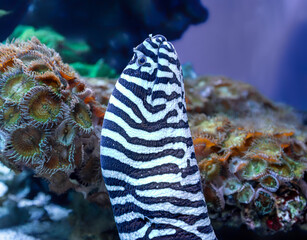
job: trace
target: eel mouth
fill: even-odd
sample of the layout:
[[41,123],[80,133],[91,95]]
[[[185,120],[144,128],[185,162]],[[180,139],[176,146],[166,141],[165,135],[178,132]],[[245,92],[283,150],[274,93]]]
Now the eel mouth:
[[[162,56],[160,55],[163,54],[165,59],[165,55],[168,55],[168,53],[175,53],[175,49],[172,43],[168,41],[167,41],[166,37],[165,37],[161,35],[157,35],[151,38],[156,38],[159,43],[158,48],[158,58],[159,60],[160,56],[162,57],[163,57],[163,55]],[[161,51],[161,49],[163,49],[166,51]]]
[[[172,43],[168,42],[166,38],[165,37],[161,35],[154,36],[161,39],[159,39],[158,52],[158,59],[157,57],[158,63],[158,72],[159,70],[164,71],[166,71],[166,67],[170,64],[175,64],[173,63],[177,60],[173,58],[174,53],[176,56],[176,52],[174,47]],[[163,61],[163,65],[162,63]]]
[[160,48],[163,45],[169,44],[166,38],[167,37],[163,37],[165,36],[159,34],[154,36],[153,37],[151,33],[149,36],[150,41],[155,44],[158,44],[158,52]]

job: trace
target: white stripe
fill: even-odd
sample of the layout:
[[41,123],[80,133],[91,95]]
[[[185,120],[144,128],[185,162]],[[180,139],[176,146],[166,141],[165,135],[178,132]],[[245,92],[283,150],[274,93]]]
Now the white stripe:
[[157,77],[164,78],[168,78],[172,79],[174,77],[174,73],[173,72],[169,72],[161,70],[158,70],[157,73]]
[[152,97],[153,96],[149,95],[146,100],[152,104],[152,106],[155,106],[163,104],[168,104],[169,102],[164,98],[160,98],[154,99],[152,102]]
[[158,90],[166,92],[164,93],[168,95],[169,95],[173,92],[181,93],[182,92],[182,88],[183,86],[181,87],[179,86],[175,83],[169,84],[171,83],[163,84],[165,83],[161,83],[157,84],[154,84],[153,89],[153,91],[158,91]]
[[187,121],[188,119],[186,115],[183,115],[183,116],[180,114],[176,115],[178,116],[173,116],[167,119],[167,122],[168,124],[173,123],[179,123],[180,119],[181,120]]
[[116,159],[122,163],[129,165],[134,168],[139,169],[147,169],[163,165],[161,164],[171,163],[175,164],[179,167],[183,167],[178,165],[178,163],[181,163],[177,160],[179,159],[172,156],[167,156],[153,160],[150,161],[145,164],[139,161],[135,161],[129,158],[124,154],[115,149],[111,148],[107,148],[102,146],[100,148],[101,155],[114,158],[116,155]]
[[124,120],[113,113],[107,111],[104,118],[110,121],[113,121],[124,129],[125,129],[127,134],[131,137],[138,137],[142,136],[142,138],[149,140],[160,140],[162,135],[163,136],[182,137],[190,137],[191,135],[189,129],[178,129],[174,130],[174,128],[168,127],[170,128],[165,128],[152,132],[148,132],[141,129],[132,128],[131,126],[127,124]]
[[[128,69],[135,70],[133,71],[137,70],[146,73],[153,74],[154,70],[157,68],[158,64],[151,59],[150,57],[146,56],[146,62],[150,64],[152,66],[141,66],[136,63],[131,64],[127,65],[124,71]],[[141,58],[139,57],[144,56],[144,54],[139,51],[135,51],[137,52],[137,58]]]
[[[143,104],[143,102],[141,99],[134,95],[134,93],[130,90],[126,88],[118,82],[116,85],[117,90],[121,92],[124,95],[133,101],[137,106],[144,118],[148,120],[148,121],[151,120],[151,122],[155,122],[162,119],[168,114],[170,110],[168,109],[173,109],[174,107],[174,103],[173,106],[169,105],[163,110],[156,113],[151,113],[147,111]],[[109,112],[106,112],[106,116],[107,114]]]
[[204,196],[201,191],[200,191],[196,193],[191,193],[186,191],[176,190],[169,188],[166,188],[162,189],[157,189],[141,190],[137,190],[135,191],[138,196],[143,197],[153,197],[151,196],[158,197],[174,197],[178,198],[183,199],[194,201],[199,201],[204,200]]
[[[152,224],[170,224],[174,226],[182,229],[188,232],[190,232],[198,236],[203,239],[210,240],[215,239],[215,235],[214,232],[207,234],[200,233],[197,229],[197,227],[202,227],[210,225],[210,220],[207,216],[207,218],[199,220],[192,225],[190,225],[181,220],[169,218],[150,218],[151,225]],[[136,218],[141,218],[145,219],[144,215],[140,213],[130,212],[132,213],[127,213],[120,216],[113,217],[115,218],[116,223],[122,223],[130,221]]]
[[202,239],[207,240],[215,239],[215,235],[213,231],[212,233],[214,234],[208,234],[200,233],[197,229],[197,227],[202,227],[210,225],[210,220],[208,217],[204,219],[202,219],[198,221],[192,225],[190,225],[178,219],[166,218],[153,218],[151,222],[157,224],[170,224],[178,228],[180,228],[186,231],[194,234],[198,236]]
[[148,237],[151,239],[156,237],[163,236],[172,235],[176,233],[176,230],[174,229],[163,229],[157,230],[159,229],[155,229],[151,231]]
[[158,63],[162,65],[162,66],[166,66],[169,67],[171,71],[175,74],[176,78],[179,82],[182,82],[182,77],[180,69],[178,69],[176,65],[171,63],[166,59],[162,58],[160,58]]
[[[158,116],[158,119],[154,119],[154,121],[161,119],[161,116],[159,111],[157,114],[153,114],[147,111],[144,106],[143,103],[143,101],[135,95],[135,93],[131,91],[132,90],[126,88],[119,82],[117,82],[116,87],[118,91],[119,91],[125,96],[131,100],[136,104],[138,108],[141,112],[144,117],[144,118],[148,119],[157,118]],[[167,113],[169,111],[168,109]]]
[[[129,82],[133,83],[144,88],[147,85],[144,83],[149,81],[144,80],[141,78],[133,76],[128,75],[124,73],[123,72],[120,76],[120,78],[122,78]],[[127,69],[131,69],[131,65],[129,65],[125,68]],[[116,84],[115,86],[117,86],[118,82],[118,80]]]
[[120,233],[119,231],[119,236],[121,240],[129,240],[143,238],[145,235],[147,230],[150,226],[150,224],[148,221],[142,228],[134,232],[126,233]]
[[[145,210],[152,211],[166,211],[172,214],[182,214],[189,215],[198,216],[202,214],[207,212],[207,210],[205,206],[196,207],[182,206],[177,206],[172,204],[168,202],[156,203],[146,204],[142,202],[141,202],[132,196],[133,195],[128,194],[128,195],[120,197],[113,198],[109,198],[113,206],[117,204],[122,205],[126,204],[127,203],[132,203]],[[176,221],[179,219],[173,219]]]
[[[126,148],[133,152],[137,154],[147,154],[158,153],[162,151],[167,149],[180,150],[186,151],[187,149],[187,145],[183,142],[171,142],[162,146],[157,147],[152,145],[153,146],[148,146],[133,144],[129,143],[123,136],[118,133],[108,129],[104,128],[103,127],[101,134],[102,136],[111,138],[112,139],[118,142]],[[139,140],[143,140],[145,141],[147,139],[142,138]]]
[[[150,68],[149,66],[142,66],[140,69],[141,72],[144,73],[153,74],[155,67],[154,68],[151,64]],[[153,64],[158,65],[155,63],[150,63]]]
[[159,52],[166,54],[167,56],[171,58],[175,61],[179,58],[178,57],[176,53],[167,51],[165,48],[159,48]]
[[107,186],[108,191],[125,191],[125,188],[121,186],[112,186],[105,184],[106,188]]
[[[203,239],[210,240],[211,240],[215,239],[215,235],[214,232],[207,234],[200,233],[197,229],[197,227],[201,227],[208,226],[210,223],[210,219],[207,217],[206,219],[202,219],[196,222],[192,225],[190,225],[181,220],[168,218],[154,218],[150,219],[150,223],[153,224],[170,224],[178,228],[180,228],[186,231],[194,234],[198,236]],[[130,221],[136,218],[141,218],[145,219],[144,215],[140,213],[136,213],[132,212],[133,213],[122,214],[124,215],[114,217],[116,223],[122,223]]]
[[137,123],[141,123],[143,121],[130,109],[132,108],[130,108],[116,98],[112,96],[111,95],[109,102],[109,104],[112,104],[120,109],[124,110],[124,112],[128,114],[130,117],[131,118]]
[[158,42],[157,39],[161,40],[159,41],[163,40],[159,37],[160,38],[155,38],[155,37],[151,39],[152,42],[157,45],[160,46],[161,42]]
[[115,222],[119,224],[124,222],[128,222],[135,219],[140,218],[141,218],[145,219],[144,215],[138,212],[128,212],[130,213],[125,213],[119,216],[114,216],[114,218]]
[[[171,83],[163,84],[165,83],[154,84],[140,78],[139,78],[122,73],[120,77],[128,82],[134,83],[135,84],[144,88],[146,86],[152,85],[153,90],[160,90],[165,91],[165,93],[169,95],[170,94],[174,91],[181,93],[182,89],[183,88],[179,87],[176,83],[169,84]],[[128,65],[127,69],[129,69],[131,67]]]
[[173,47],[172,43],[168,42],[163,43],[168,46],[166,47],[168,47],[170,51],[173,50],[175,50],[174,45]]
[[155,55],[157,55],[158,49],[159,48],[156,48],[152,47],[152,45],[146,41],[145,42],[144,40],[143,45],[147,50],[151,52]]
[[169,183],[181,183],[182,186],[187,185],[192,184],[190,185],[197,184],[200,180],[198,171],[194,174],[186,178],[182,178],[182,173],[173,174],[173,173],[160,174],[152,176],[145,177],[139,176],[139,178],[133,178],[124,173],[118,171],[102,169],[102,173],[105,178],[111,178],[119,180],[125,181],[131,185],[136,186],[140,186],[148,184],[153,182],[160,183],[166,182]]

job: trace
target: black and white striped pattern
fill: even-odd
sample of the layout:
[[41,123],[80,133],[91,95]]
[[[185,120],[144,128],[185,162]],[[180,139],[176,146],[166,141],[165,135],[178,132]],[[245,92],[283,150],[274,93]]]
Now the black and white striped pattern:
[[115,219],[119,233],[120,239],[182,239],[186,240],[203,239],[210,240],[216,238],[210,222],[200,180],[200,176],[196,160],[186,112],[185,96],[182,71],[177,54],[172,44],[168,42],[165,37],[159,35],[147,38],[144,42],[134,49],[134,55],[132,59],[124,70],[116,84],[105,115],[101,136],[101,160],[102,172],[110,197]]

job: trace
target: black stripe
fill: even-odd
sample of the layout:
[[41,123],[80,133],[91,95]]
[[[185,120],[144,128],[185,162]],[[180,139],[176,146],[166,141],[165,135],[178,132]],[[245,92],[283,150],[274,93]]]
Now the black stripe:
[[157,77],[155,80],[155,84],[174,84],[172,83],[179,85],[177,86],[181,87],[181,84],[175,77],[171,78],[161,77]]
[[134,160],[136,161],[140,161],[140,163],[149,161],[163,157],[170,156],[172,156],[180,159],[181,158],[183,157],[185,153],[183,149],[165,149],[161,151],[153,153],[139,153],[131,151],[127,149],[120,143],[108,137],[102,136],[101,139],[101,144],[102,146],[115,149],[124,154],[129,158]]
[[137,55],[135,54],[133,54],[133,56],[129,62],[127,68],[130,64],[131,65],[135,63],[137,59]]
[[198,172],[198,168],[197,165],[191,166],[188,165],[186,168],[179,168],[177,164],[171,163],[167,163],[151,168],[141,169],[135,168],[116,159],[108,156],[103,156],[101,164],[103,169],[108,170],[116,170],[125,174],[133,178],[137,179],[169,173],[170,174],[177,174],[181,172],[183,176],[181,177],[185,178]]
[[[203,206],[204,206],[203,201],[204,200],[194,201],[186,199],[182,199],[178,197],[165,197],[167,196],[161,197],[154,197],[156,196],[148,197],[143,197],[139,196],[135,193],[132,195],[139,201],[145,204],[149,204],[148,205],[152,204],[167,203],[167,202],[175,206],[179,207],[183,207],[187,206],[193,208],[197,208]],[[119,195],[122,197],[128,194],[123,194],[125,195]]]
[[187,224],[191,225],[195,224],[199,220],[208,218],[208,214],[206,213],[202,213],[199,215],[188,214],[178,213],[170,213],[170,212],[166,210],[162,210],[154,211],[146,210],[140,207],[133,203],[126,202],[125,204],[115,204],[112,206],[113,210],[114,216],[120,216],[131,212],[135,212],[140,213],[149,218],[165,218],[181,220]]
[[213,230],[212,226],[210,225],[206,225],[208,226],[201,226],[197,227],[197,230],[202,233],[206,234],[210,234]]
[[194,194],[199,192],[201,187],[201,182],[199,181],[195,184],[182,185],[180,182],[171,183],[167,182],[155,183],[157,182],[136,186],[134,186],[125,181],[112,178],[104,178],[107,185],[112,186],[117,186],[124,187],[128,191],[132,191],[132,189],[139,190],[161,189],[169,188],[174,190],[178,190],[185,191],[188,193],[192,193]]
[[[147,49],[143,44],[140,45],[135,49],[141,52],[147,57],[151,58],[153,61],[157,63],[158,59],[158,57],[156,53]],[[156,50],[158,53],[158,49],[157,48],[153,49]]]
[[135,96],[141,100],[142,100],[144,106],[147,111],[151,113],[155,114],[159,112],[164,110],[166,108],[166,104],[156,105],[158,106],[153,106],[147,102],[146,97],[147,99],[147,89],[145,89],[142,87],[134,83],[130,82],[127,81],[122,78],[121,77],[118,81],[119,83],[127,89],[131,90]]
[[181,69],[181,65],[179,59],[175,59],[168,55],[159,51],[158,54],[158,64],[159,62],[160,57],[162,59],[164,59],[173,64],[177,66],[177,69]]
[[[159,51],[158,54],[158,59],[163,59],[167,60],[168,62],[177,66],[178,68],[178,61],[179,63],[178,59],[175,59],[164,53]],[[180,67],[180,62],[179,65]],[[158,61],[159,64],[159,60]],[[179,67],[178,69],[180,69]]]
[[124,137],[127,141],[128,142],[135,145],[148,146],[149,148],[156,147],[162,147],[170,143],[177,143],[181,142],[186,144],[188,148],[189,147],[193,145],[193,140],[189,137],[165,137],[158,140],[147,140],[143,138],[135,137],[131,137],[126,133],[125,129],[124,129],[115,122],[111,120],[105,119],[103,123],[104,128],[115,132],[119,134]]
[[175,53],[175,52],[171,44],[168,44],[172,47],[171,48],[167,47],[169,46],[165,44],[162,44],[158,47],[161,48],[162,48],[166,50],[170,53]]
[[[167,128],[180,129],[188,129],[189,127],[188,123],[187,121],[179,120],[179,122],[175,123],[167,123],[168,118],[175,116],[179,115],[178,114],[176,110],[171,111],[166,114],[164,118],[155,122],[148,122],[143,116],[137,106],[137,105],[130,101],[131,100],[126,101],[126,102],[117,97],[116,97],[119,101],[124,102],[127,107],[130,107],[133,112],[141,119],[142,123],[136,123],[126,112],[110,103],[106,111],[111,112],[117,116],[123,119],[130,127],[135,129],[139,129],[146,132],[154,132],[163,129]],[[119,92],[115,94],[120,95],[122,96],[120,97],[126,98],[126,97]]]
[[151,96],[152,97],[152,101],[154,101],[156,99],[162,98],[168,100],[166,101],[171,101],[175,99],[179,99],[181,98],[181,94],[178,93],[174,91],[169,95],[166,94],[165,91],[157,90],[158,91],[154,91]]
[[150,228],[147,230],[145,238],[137,239],[135,240],[140,240],[144,239],[145,240],[149,240],[149,235],[152,230],[157,229],[162,229],[160,230],[167,229],[175,229],[176,231],[177,232],[172,235],[162,236],[158,236],[154,238],[150,239],[151,240],[204,240],[192,233],[186,231],[182,229],[177,227],[170,224],[152,224]]
[[134,232],[142,228],[146,223],[146,221],[144,219],[140,218],[135,218],[137,219],[133,219],[133,220],[121,223],[116,223],[118,231],[121,233],[127,233]]
[[[131,109],[136,116],[143,122],[146,122],[146,118],[144,117],[142,113],[139,109],[137,105],[126,96],[119,91],[118,92],[117,88],[114,88],[112,95],[119,101],[126,105],[127,107]],[[126,121],[127,117],[132,121],[135,123],[137,123],[131,118],[130,118],[128,114],[123,110],[110,103],[109,103],[107,108],[107,112],[111,112],[115,114]],[[117,112],[118,114],[118,115],[116,114]]]
[[160,46],[156,44],[149,39],[151,38],[147,38],[145,41],[150,44],[153,48],[158,49],[159,47]]
[[162,35],[158,34],[159,35],[156,35],[153,37],[157,42],[162,43],[168,40]]
[[157,73],[158,69],[156,67],[154,70],[152,74],[151,74],[147,72],[142,71],[139,69],[135,69],[127,68],[125,69],[124,69],[123,73],[129,76],[138,78],[143,80],[144,81],[153,82],[155,80]]
[[170,66],[162,65],[159,63],[158,65],[158,69],[165,72],[169,72],[173,73],[173,71],[168,67]]

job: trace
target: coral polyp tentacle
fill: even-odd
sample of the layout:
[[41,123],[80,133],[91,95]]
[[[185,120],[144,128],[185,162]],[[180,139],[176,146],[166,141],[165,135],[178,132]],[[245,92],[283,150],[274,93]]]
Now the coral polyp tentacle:
[[223,143],[223,148],[226,149],[232,149],[237,148],[242,149],[240,148],[244,147],[245,142],[248,136],[248,132],[243,131],[236,129],[235,131],[231,131],[228,136]]
[[21,120],[21,116],[19,107],[17,104],[10,102],[6,102],[3,107],[3,109],[1,113],[0,114],[0,120],[3,124],[2,126],[3,128],[8,130],[17,127]]
[[79,85],[78,84],[77,77],[76,78],[76,73],[72,71],[73,70],[69,67],[70,66],[62,63],[56,62],[60,65],[61,69],[60,68],[59,73],[63,79],[65,79],[71,87],[76,85],[75,84]]
[[0,72],[4,72],[8,70],[9,69],[14,66],[15,62],[15,55],[14,53],[12,54],[8,54],[4,56],[1,56],[0,63]]
[[40,53],[40,52],[33,50],[25,50],[27,51],[23,51],[17,54],[18,59],[20,59],[25,66],[28,67],[32,62],[40,59],[43,58],[43,54]]
[[284,162],[283,164],[270,164],[268,167],[268,171],[274,176],[282,180],[289,181],[293,179],[294,175],[288,163]]
[[280,146],[277,142],[270,138],[261,138],[256,140],[248,150],[244,156],[249,158],[256,159],[262,159],[267,161],[271,163],[281,163],[282,150]]
[[224,136],[227,131],[228,131],[230,126],[230,122],[228,118],[224,117],[216,117],[210,118],[206,117],[203,115],[198,115],[200,116],[196,117],[191,121],[193,126],[190,131],[199,131],[213,136],[217,135],[220,137]]
[[229,195],[233,194],[237,192],[241,189],[242,185],[241,181],[238,179],[234,177],[230,178],[229,178],[223,182],[223,191],[224,195],[228,196]]
[[267,162],[265,160],[259,159],[252,159],[254,160],[250,160],[247,165],[246,165],[242,171],[242,177],[247,180],[251,180],[260,178],[262,176],[266,173],[267,166]]
[[91,158],[89,158],[81,168],[79,172],[78,171],[78,176],[80,180],[83,185],[89,185],[97,183],[100,181],[101,181],[102,177],[100,173],[101,170],[100,165],[93,157]]
[[221,164],[217,159],[216,157],[212,157],[210,158],[206,158],[202,160],[199,164],[199,169],[202,176],[207,180],[211,180],[218,176],[221,170]]
[[0,95],[0,110],[3,109],[3,108],[5,101]]
[[260,178],[260,183],[262,187],[270,191],[271,192],[276,192],[278,190],[279,186],[279,182],[277,178],[270,174],[269,174],[267,175],[266,175]]
[[236,173],[243,169],[244,168],[245,168],[248,163],[248,160],[241,158],[237,157],[233,157],[233,158],[229,160],[229,163],[228,168],[231,173]]
[[204,193],[209,210],[210,209],[213,211],[218,212],[225,208],[225,202],[223,194],[223,192],[218,188],[211,183],[204,185]]
[[57,94],[60,95],[62,88],[63,90],[63,85],[60,80],[58,76],[56,76],[56,74],[52,72],[46,72],[40,75],[35,76],[35,78],[39,83],[47,86],[51,89]]
[[65,172],[69,172],[73,170],[73,165],[70,161],[70,157],[72,153],[75,149],[73,144],[69,146],[65,146],[59,143],[58,143],[56,139],[51,139],[50,142],[50,147],[46,152],[48,153],[47,158],[43,161],[42,165],[41,165],[36,168],[36,172],[40,174],[54,174],[59,171]]
[[255,191],[253,187],[249,183],[245,183],[242,187],[237,194],[237,198],[238,202],[245,204],[249,204],[253,199],[255,194]]
[[66,119],[55,129],[55,136],[56,140],[60,142],[62,145],[67,146],[71,145],[73,142],[76,135],[76,129],[74,125],[72,124],[70,120]]
[[217,143],[218,142],[209,135],[205,134],[200,134],[194,133],[193,142],[195,149],[196,155],[198,156],[197,160],[198,160],[204,157],[207,157],[210,153],[214,152],[214,147],[218,147]]
[[275,202],[274,198],[271,193],[261,188],[258,188],[255,194],[254,204],[259,214],[264,215],[266,215],[270,213],[274,210]]
[[45,61],[44,58],[37,60],[33,60],[29,65],[27,69],[30,72],[34,73],[36,75],[44,74],[44,73],[52,71],[52,66],[46,61]]
[[24,97],[21,103],[21,108],[23,117],[31,122],[36,125],[44,127],[51,127],[59,122],[63,117],[64,106],[60,98],[48,88],[41,86],[37,86],[39,87],[32,88]]
[[20,127],[13,131],[10,137],[8,146],[6,150],[6,154],[11,158],[17,161],[29,162],[33,160],[40,155],[43,149],[46,144],[46,139],[47,135],[43,130],[33,126],[29,125],[25,125]]
[[72,122],[81,132],[86,133],[90,133],[93,129],[92,119],[92,115],[88,106],[82,102],[81,101],[77,101],[72,108],[70,115]]
[[3,130],[0,129],[0,158],[2,154],[3,154],[8,141],[8,133]]
[[306,171],[307,166],[306,162],[305,164],[299,161],[296,161],[285,155],[283,157],[284,162],[291,168],[291,172],[293,173],[293,177],[299,179],[303,177],[305,171]]
[[35,86],[35,82],[34,79],[27,75],[23,73],[20,69],[15,69],[17,70],[9,71],[2,75],[2,80],[0,84],[0,88],[1,90],[0,92],[2,97],[10,101],[16,102],[20,102],[20,101],[26,92],[27,93],[31,88]]

